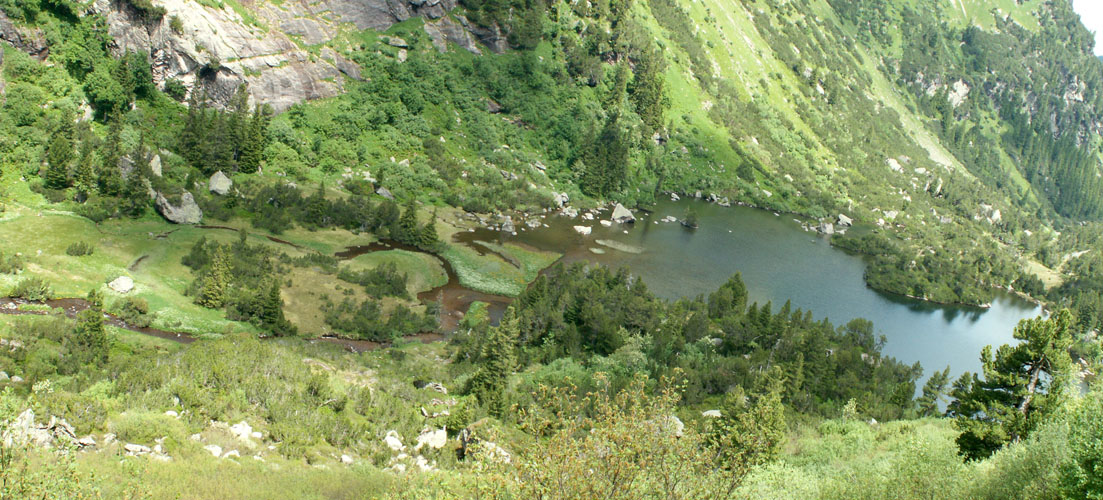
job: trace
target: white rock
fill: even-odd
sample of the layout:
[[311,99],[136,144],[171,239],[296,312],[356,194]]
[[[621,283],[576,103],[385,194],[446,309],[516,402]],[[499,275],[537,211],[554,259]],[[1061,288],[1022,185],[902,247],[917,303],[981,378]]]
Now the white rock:
[[17,376],[12,376],[10,380],[12,384],[18,384],[24,382],[24,380],[21,376],[15,375]]
[[425,430],[418,436],[415,450],[419,449],[423,446],[428,446],[433,449],[439,449],[445,446],[447,439],[447,435],[445,427],[438,430]]
[[716,410],[714,409],[712,410],[707,410],[701,413],[703,417],[714,418],[719,418],[722,416],[720,410]]
[[134,281],[129,276],[119,276],[108,284],[109,288],[118,293],[124,294],[130,292],[134,287]]
[[172,410],[167,410],[164,414],[171,417],[177,418],[180,416],[179,415],[176,411]]
[[250,436],[254,439],[258,439],[258,440],[263,438],[263,434],[261,432],[257,431],[253,431]]
[[240,453],[237,449],[228,451],[222,455],[222,458],[238,458],[240,457]]
[[590,235],[592,231],[592,228],[588,226],[573,226],[573,229],[580,234],[585,235]]
[[210,192],[220,195],[225,195],[229,193],[233,185],[232,180],[221,171],[217,171],[209,179],[208,187]]
[[242,421],[230,427],[230,432],[241,440],[249,443],[251,435],[253,431],[252,427],[244,421]]
[[222,448],[217,445],[212,444],[204,446],[204,449],[210,453],[216,458],[221,457],[222,455]]
[[616,222],[621,223],[627,223],[634,222],[636,219],[634,215],[626,208],[621,203],[616,204],[612,213],[611,219]]
[[152,451],[149,447],[142,445],[129,443],[124,445],[124,449],[130,454],[136,455],[147,454]]
[[397,432],[393,430],[389,430],[386,434],[383,440],[386,445],[393,451],[400,451],[405,449],[400,437]]
[[342,454],[340,458],[342,463],[347,465],[351,465],[354,461],[353,458],[346,454]]
[[104,444],[110,444],[116,441],[116,435],[113,433],[106,433],[108,434],[104,434],[103,439]]
[[611,221],[607,220],[601,220],[600,223],[602,226],[607,227],[611,227],[613,223]]

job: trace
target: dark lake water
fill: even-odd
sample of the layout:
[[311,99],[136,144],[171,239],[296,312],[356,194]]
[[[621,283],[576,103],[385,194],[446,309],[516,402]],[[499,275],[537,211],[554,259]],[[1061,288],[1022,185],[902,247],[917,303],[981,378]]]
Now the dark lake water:
[[[864,259],[830,246],[826,237],[803,231],[792,216],[743,207],[723,207],[694,200],[659,202],[651,214],[637,213],[637,223],[605,227],[598,222],[609,214],[598,213],[593,220],[573,219],[551,214],[540,220],[549,227],[519,230],[515,237],[483,229],[459,235],[460,240],[485,240],[498,238],[564,253],[564,262],[584,260],[615,266],[628,266],[655,294],[668,299],[711,293],[736,272],[741,272],[752,301],[772,303],[775,312],[789,299],[794,309],[811,310],[817,319],[827,317],[837,326],[857,317],[872,319],[876,334],[886,336],[885,354],[909,363],[921,362],[925,375],[950,365],[952,374],[980,370],[979,354],[984,345],[1013,343],[1012,330],[1019,320],[1041,314],[1041,307],[1008,294],[998,296],[989,309],[936,305],[873,291],[863,282]],[[689,230],[675,222],[656,222],[667,216],[681,218],[689,205],[699,213],[699,229]],[[592,234],[584,237],[573,229],[574,224],[592,227]]]

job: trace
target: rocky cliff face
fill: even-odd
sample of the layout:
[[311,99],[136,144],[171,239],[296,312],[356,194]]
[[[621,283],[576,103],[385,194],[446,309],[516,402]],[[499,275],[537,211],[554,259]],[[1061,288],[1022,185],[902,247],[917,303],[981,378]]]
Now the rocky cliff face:
[[215,103],[226,103],[241,83],[247,83],[252,99],[281,111],[300,101],[332,96],[340,92],[345,77],[359,79],[359,67],[330,46],[323,48],[319,57],[303,49],[333,41],[342,30],[384,29],[416,15],[426,18],[425,29],[439,50],[445,50],[449,41],[475,53],[480,51],[476,38],[492,50],[499,51],[506,49],[504,39],[496,31],[476,28],[460,16],[447,15],[456,5],[455,0],[325,0],[318,2],[287,0],[278,5],[264,2],[246,6],[255,19],[247,20],[228,6],[219,9],[201,5],[193,0],[153,0],[167,11],[161,20],[147,20],[128,4],[119,0],[96,0],[92,8],[107,19],[116,52],[133,51],[148,54],[152,62],[154,79],[160,87],[169,78],[179,79],[190,89],[203,88]]

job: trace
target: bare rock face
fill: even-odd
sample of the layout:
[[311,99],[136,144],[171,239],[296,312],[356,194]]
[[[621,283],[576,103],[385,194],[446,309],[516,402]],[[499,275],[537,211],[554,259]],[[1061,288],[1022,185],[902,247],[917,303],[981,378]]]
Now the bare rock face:
[[[476,38],[497,53],[504,51],[508,44],[499,29],[476,27],[461,16],[446,16],[457,4],[457,0],[322,0],[315,2],[251,3],[248,7],[256,20],[245,20],[231,8],[216,9],[188,0],[155,0],[155,5],[165,8],[166,14],[159,20],[147,20],[124,0],[95,0],[92,10],[105,16],[113,43],[112,51],[120,55],[128,51],[149,55],[155,84],[162,86],[167,79],[178,79],[191,91],[201,87],[216,105],[226,104],[242,83],[247,83],[252,102],[270,104],[278,113],[300,101],[334,96],[342,90],[341,74],[360,80],[359,66],[330,48],[317,58],[301,48],[291,37],[299,37],[304,44],[319,45],[334,39],[343,25],[353,24],[357,29],[384,30],[397,23],[419,15],[426,19],[425,29],[438,49],[444,51],[449,41],[475,53],[480,53]],[[0,37],[21,48],[28,44],[26,34],[22,35],[0,13]],[[171,27],[178,20],[178,31]],[[28,52],[39,50],[29,45]]]
[[158,212],[168,221],[178,224],[198,224],[202,219],[202,212],[200,208],[196,203],[190,192],[184,192],[181,196],[180,205],[173,205],[163,194],[158,192],[155,199],[155,206]]

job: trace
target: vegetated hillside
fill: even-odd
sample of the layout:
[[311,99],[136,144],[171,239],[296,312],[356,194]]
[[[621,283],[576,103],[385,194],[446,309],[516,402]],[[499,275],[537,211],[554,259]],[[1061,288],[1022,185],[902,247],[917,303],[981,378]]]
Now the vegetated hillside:
[[[916,498],[1083,498],[1099,495],[1100,399],[1095,376],[1102,356],[1096,333],[1103,322],[1103,233],[1094,204],[1096,60],[1065,2],[671,2],[327,2],[316,4],[0,0],[3,59],[0,63],[0,285],[7,296],[0,318],[0,497],[267,498],[277,497],[508,498]],[[836,325],[786,305],[752,304],[738,275],[709,295],[666,303],[623,270],[549,266],[558,256],[503,243],[479,252],[450,237],[479,225],[510,229],[517,214],[592,208],[609,200],[644,208],[661,195],[697,193],[823,219],[816,229],[829,234],[847,216],[859,224],[833,243],[871,256],[867,279],[875,287],[934,301],[984,303],[996,287],[1013,287],[1058,306],[1050,319],[1024,322],[1015,333],[1022,344],[979,352],[986,370],[954,381],[937,371],[914,397],[923,369],[884,356],[868,320]],[[421,345],[402,336],[435,328],[441,312],[416,298],[451,277],[470,289],[516,298],[495,327],[481,302],[449,314],[462,325],[448,341]],[[361,353],[344,350],[394,342],[392,348]]]

